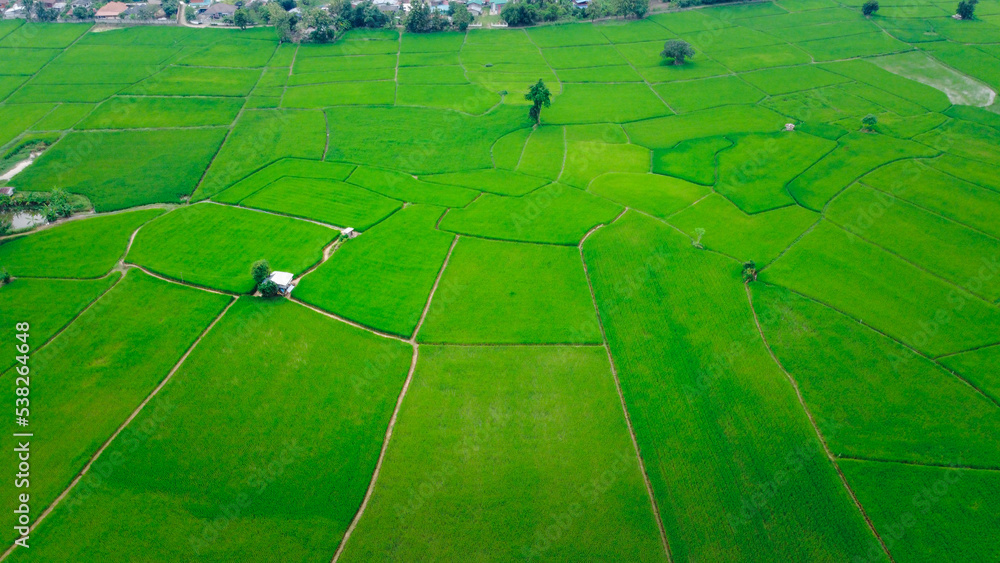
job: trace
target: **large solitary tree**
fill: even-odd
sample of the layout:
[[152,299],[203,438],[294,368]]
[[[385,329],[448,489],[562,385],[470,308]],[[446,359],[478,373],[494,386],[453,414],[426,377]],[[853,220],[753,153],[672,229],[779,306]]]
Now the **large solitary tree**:
[[873,14],[879,10],[880,6],[877,0],[868,0],[862,5],[863,16],[869,16]]
[[686,58],[696,54],[690,44],[682,40],[670,40],[665,43],[664,49],[661,53],[661,56],[673,59],[673,64],[680,65],[684,63]]
[[537,83],[530,87],[528,92],[525,96],[525,99],[532,102],[532,106],[529,111],[529,115],[538,125],[540,122],[540,114],[542,106],[549,107],[551,103],[551,93],[540,78]]
[[972,20],[975,16],[975,7],[979,0],[961,0],[957,7],[956,13],[960,16],[962,20]]

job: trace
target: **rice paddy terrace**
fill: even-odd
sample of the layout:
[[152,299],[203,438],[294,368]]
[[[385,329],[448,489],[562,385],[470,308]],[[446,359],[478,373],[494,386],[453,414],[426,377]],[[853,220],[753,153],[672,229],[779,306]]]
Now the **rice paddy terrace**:
[[[0,146],[5,156],[38,142],[48,149],[6,182],[19,193],[62,190],[86,200],[93,211],[0,239],[0,264],[14,279],[0,288],[0,399],[12,408],[27,386],[15,348],[30,322],[30,426],[2,420],[1,532],[9,561],[414,561],[418,560],[791,561],[997,561],[1000,548],[1000,179],[1000,1],[980,1],[976,21],[953,20],[954,1],[889,0],[869,19],[852,0],[780,0],[657,14],[641,20],[421,35],[357,29],[335,44],[278,44],[271,29],[126,28],[100,32],[85,25],[0,22]],[[291,297],[256,297],[249,266],[260,258],[296,277]],[[536,126],[529,118],[524,92],[541,78],[554,94]],[[30,488],[16,487],[17,449],[30,431]],[[659,55],[671,38],[689,42],[696,54],[680,66]],[[16,548],[18,509],[29,492],[30,549]]]

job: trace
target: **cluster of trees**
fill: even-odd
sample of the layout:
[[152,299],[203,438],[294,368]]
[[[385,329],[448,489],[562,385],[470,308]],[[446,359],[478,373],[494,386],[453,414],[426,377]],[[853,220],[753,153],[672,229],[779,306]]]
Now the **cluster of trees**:
[[972,20],[975,16],[975,8],[979,0],[961,0],[957,7],[956,13],[964,20]]
[[35,0],[22,0],[25,10],[26,20],[30,20],[34,19],[41,22],[52,22],[57,20],[60,14],[58,10],[54,8],[46,8],[42,3]]
[[[254,7],[260,2],[253,2],[247,15],[250,21],[256,21],[274,26],[279,39],[284,42],[296,42],[306,40],[316,42],[330,42],[336,40],[346,31],[352,28],[381,28],[393,24],[393,18],[376,7],[371,0],[366,0],[354,6],[347,0],[336,0],[324,8],[307,6],[312,2],[301,2],[308,9],[300,16],[288,12],[296,6],[295,0],[281,0],[261,5],[259,20],[254,17]],[[234,15],[234,24],[242,27]]]
[[409,32],[418,33],[456,29],[460,31],[465,31],[474,19],[465,4],[450,2],[447,13],[443,13],[434,9],[422,0],[418,0],[411,3],[410,11],[406,15],[403,22],[405,29]]
[[251,267],[251,275],[256,285],[256,289],[265,297],[275,297],[278,293],[278,288],[276,284],[268,278],[272,272],[267,260],[262,259],[253,263]]
[[[49,192],[17,193],[13,196],[0,195],[0,211],[31,211],[43,214],[48,221],[54,221],[60,218],[70,216],[74,210],[74,205],[68,193],[61,189],[55,189]],[[10,228],[10,224],[0,224],[0,235],[8,234]]]
[[674,65],[680,65],[684,64],[686,58],[692,57],[695,53],[690,44],[682,40],[670,40],[665,43],[664,49],[661,53],[661,57],[672,59]]
[[575,7],[571,0],[516,0],[505,5],[500,14],[502,20],[511,26],[522,26],[531,25],[540,21],[554,21],[569,17],[595,19],[614,16],[642,18],[649,12],[649,0],[592,0],[587,8],[582,10]]

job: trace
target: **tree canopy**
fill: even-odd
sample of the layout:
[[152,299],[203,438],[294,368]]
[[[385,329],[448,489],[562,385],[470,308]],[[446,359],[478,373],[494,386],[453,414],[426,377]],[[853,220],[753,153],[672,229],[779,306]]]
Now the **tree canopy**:
[[690,44],[682,40],[670,40],[665,43],[664,49],[661,53],[662,57],[673,59],[674,64],[679,65],[683,64],[688,57],[692,57],[695,53]]
[[542,106],[547,107],[551,106],[551,93],[544,83],[540,78],[537,83],[530,87],[528,92],[525,96],[525,99],[532,102],[532,106],[529,111],[529,115],[536,123],[540,123],[540,114]]

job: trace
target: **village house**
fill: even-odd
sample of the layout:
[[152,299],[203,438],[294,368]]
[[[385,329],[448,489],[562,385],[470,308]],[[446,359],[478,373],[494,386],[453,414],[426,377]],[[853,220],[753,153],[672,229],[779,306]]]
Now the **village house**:
[[232,17],[237,10],[236,6],[219,2],[211,5],[208,9],[203,12],[204,15],[213,19],[221,19],[227,16]]
[[95,14],[95,19],[99,21],[104,20],[116,20],[128,10],[128,5],[121,2],[110,2],[100,8]]

